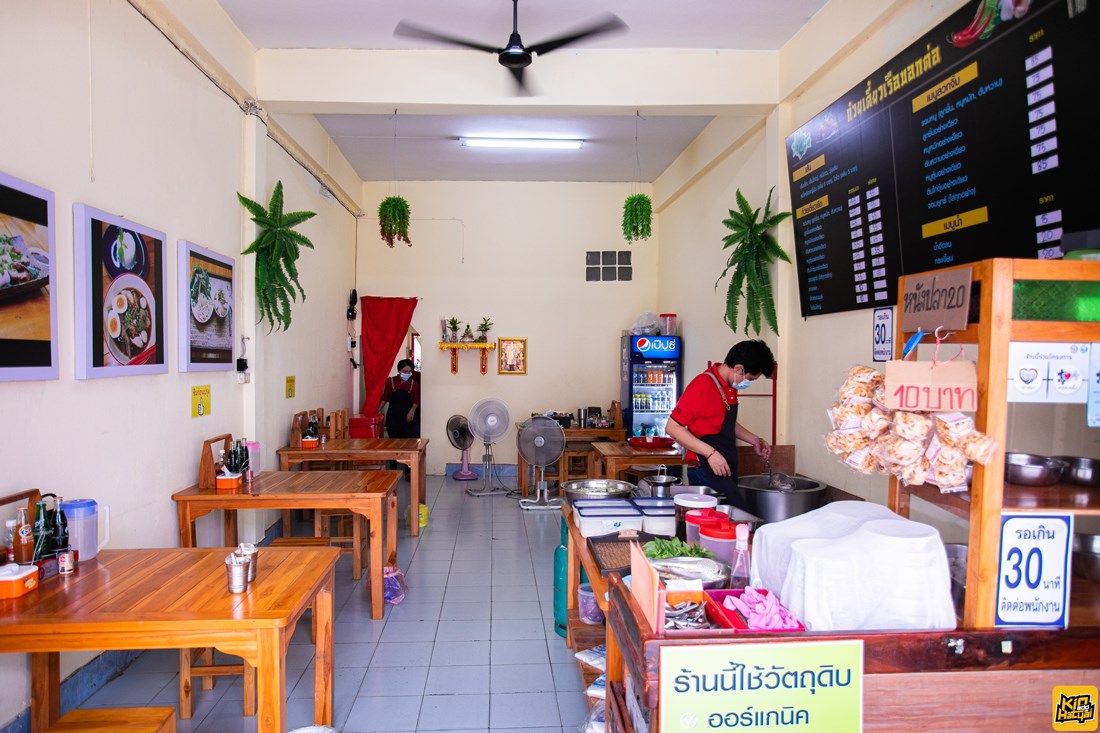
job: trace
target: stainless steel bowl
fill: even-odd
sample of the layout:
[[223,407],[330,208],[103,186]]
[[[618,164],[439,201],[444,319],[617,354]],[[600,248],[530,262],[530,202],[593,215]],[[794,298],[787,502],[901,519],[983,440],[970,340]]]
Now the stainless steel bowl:
[[708,486],[702,485],[674,485],[671,489],[671,496],[674,498],[679,495],[684,494],[696,494],[712,496],[719,496],[719,493],[714,489]]
[[1088,486],[1100,486],[1100,460],[1082,457],[1058,456],[1058,459],[1064,461],[1067,465],[1062,474],[1062,480],[1071,483]]
[[748,510],[766,522],[777,522],[799,515],[820,507],[824,500],[826,484],[804,477],[792,477],[793,489],[789,491],[776,489],[770,486],[770,477],[766,474],[758,474],[738,477],[738,485],[744,491]]
[[597,498],[630,497],[635,489],[634,484],[625,481],[610,479],[583,479],[564,482],[561,486],[561,490],[565,497],[567,503],[571,505],[573,500],[579,498]]
[[951,580],[951,593],[957,616],[961,617],[965,599],[968,553],[968,544],[945,543],[944,547],[948,557]]
[[1058,482],[1067,463],[1059,459],[1025,453],[1006,453],[1005,460],[1005,480],[1009,483],[1032,486],[1047,486]]
[[1073,573],[1078,576],[1083,577],[1095,582],[1100,582],[1100,535],[1075,533],[1073,543]]

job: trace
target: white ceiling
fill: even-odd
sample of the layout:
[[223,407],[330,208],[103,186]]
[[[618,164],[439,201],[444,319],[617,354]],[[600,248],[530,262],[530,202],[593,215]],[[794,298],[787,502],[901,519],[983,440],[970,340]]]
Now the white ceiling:
[[[546,116],[518,112],[514,98],[501,105],[499,114],[481,107],[470,114],[429,115],[401,114],[394,115],[320,114],[316,116],[363,180],[654,181],[713,118],[703,115],[594,114],[582,108]],[[567,46],[573,54],[595,49],[777,50],[823,7],[828,0],[530,0],[519,0],[519,31],[528,46],[592,24],[610,11],[620,17],[629,28]],[[506,0],[218,0],[229,16],[255,47],[275,49],[452,49],[446,44],[394,37],[393,28],[402,20],[452,36],[498,47],[506,45],[512,26],[512,1]],[[524,137],[577,137],[588,141],[581,151],[476,150],[460,147],[457,138],[472,135]],[[485,57],[485,74],[507,74],[490,54],[471,50],[462,52]],[[531,88],[537,96],[539,59],[526,71]],[[601,63],[600,54],[592,53],[593,63]]]

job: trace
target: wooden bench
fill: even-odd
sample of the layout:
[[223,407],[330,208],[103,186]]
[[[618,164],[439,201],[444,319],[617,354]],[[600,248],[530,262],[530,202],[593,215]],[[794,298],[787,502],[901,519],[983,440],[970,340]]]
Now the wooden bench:
[[176,710],[171,707],[135,707],[133,708],[108,708],[76,709],[67,713],[47,729],[44,733],[176,733]]

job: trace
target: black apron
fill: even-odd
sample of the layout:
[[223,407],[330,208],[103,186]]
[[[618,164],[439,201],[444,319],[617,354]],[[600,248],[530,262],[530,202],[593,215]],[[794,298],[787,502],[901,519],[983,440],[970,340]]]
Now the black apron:
[[738,458],[736,444],[736,427],[738,411],[738,404],[725,403],[725,394],[717,379],[708,371],[726,406],[726,414],[718,433],[705,436],[696,436],[702,441],[718,451],[726,460],[730,469],[730,476],[717,476],[704,456],[700,456],[700,467],[703,471],[708,486],[716,490],[723,498],[723,503],[729,504],[743,510],[749,511],[742,491],[737,485],[738,467]]
[[393,387],[386,415],[385,423],[388,437],[393,438],[413,438],[418,437],[416,434],[415,421],[411,422],[407,420],[407,415],[413,404],[410,392]]

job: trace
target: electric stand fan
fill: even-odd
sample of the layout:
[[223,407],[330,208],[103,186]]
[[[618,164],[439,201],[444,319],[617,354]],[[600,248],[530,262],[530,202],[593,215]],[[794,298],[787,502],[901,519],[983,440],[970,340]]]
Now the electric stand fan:
[[446,429],[451,444],[461,451],[462,467],[451,475],[453,479],[461,481],[473,480],[478,478],[477,473],[470,470],[468,459],[468,450],[474,442],[474,436],[470,429],[469,421],[465,416],[456,414],[450,417],[447,422]]
[[559,461],[565,449],[566,444],[564,431],[558,422],[545,416],[535,416],[521,426],[517,438],[517,448],[526,461],[538,470],[538,477],[536,499],[521,499],[519,503],[522,510],[558,509],[562,503],[560,498],[548,499],[548,489],[545,477],[545,468]]
[[469,427],[475,438],[484,444],[482,475],[482,486],[478,488],[467,488],[466,493],[474,497],[508,494],[508,490],[502,487],[493,488],[493,467],[494,463],[492,445],[507,433],[511,424],[511,415],[508,406],[501,400],[494,398],[485,398],[474,404],[469,417]]

